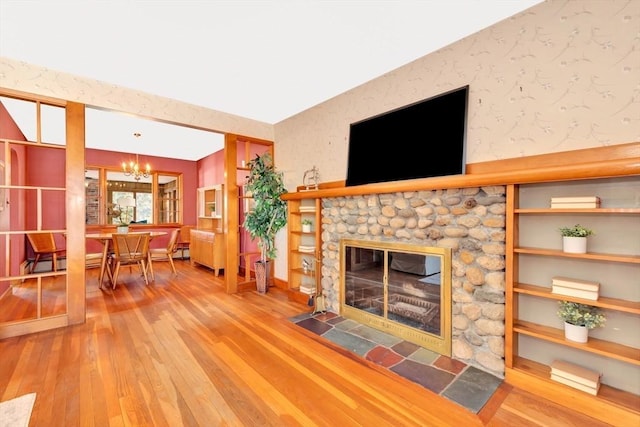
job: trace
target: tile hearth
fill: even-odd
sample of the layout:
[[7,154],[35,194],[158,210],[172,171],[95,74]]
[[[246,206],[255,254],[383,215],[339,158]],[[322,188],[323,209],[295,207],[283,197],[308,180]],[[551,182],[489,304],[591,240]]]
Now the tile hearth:
[[502,382],[502,379],[460,361],[441,355],[412,343],[333,313],[329,312],[324,314],[315,314],[305,313],[289,319],[294,323],[344,348],[440,395],[460,405],[477,414],[487,402]]

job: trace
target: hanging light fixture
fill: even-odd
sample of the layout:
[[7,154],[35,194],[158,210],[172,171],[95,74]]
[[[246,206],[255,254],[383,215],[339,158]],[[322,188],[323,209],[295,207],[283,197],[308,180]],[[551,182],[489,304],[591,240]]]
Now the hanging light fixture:
[[[125,176],[132,176],[137,182],[142,178],[149,178],[151,171],[151,166],[147,163],[144,169],[141,169],[139,163],[139,157],[137,153],[135,162],[131,161],[129,163],[123,162],[122,164],[123,172]],[[136,132],[132,135],[137,138],[140,138],[141,134],[142,133]]]

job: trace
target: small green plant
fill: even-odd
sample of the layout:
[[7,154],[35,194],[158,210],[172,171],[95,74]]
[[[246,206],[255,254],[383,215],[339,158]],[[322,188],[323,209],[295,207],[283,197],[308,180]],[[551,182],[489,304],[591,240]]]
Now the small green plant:
[[311,225],[312,223],[313,222],[309,219],[303,219],[301,223],[304,225]]
[[577,224],[572,227],[562,227],[559,229],[563,237],[586,237],[594,234],[595,233],[591,230],[578,224]]
[[606,319],[605,315],[597,307],[579,303],[566,301],[560,301],[559,304],[558,316],[565,322],[578,326],[583,326],[591,329],[604,326]]

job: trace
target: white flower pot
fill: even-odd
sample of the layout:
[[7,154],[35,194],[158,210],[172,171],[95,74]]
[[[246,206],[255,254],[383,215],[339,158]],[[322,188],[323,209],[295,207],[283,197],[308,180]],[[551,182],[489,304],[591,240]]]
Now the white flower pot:
[[311,225],[309,224],[302,224],[302,231],[306,233],[311,232]]
[[587,237],[573,237],[563,236],[563,251],[569,253],[587,253]]
[[565,338],[568,340],[580,343],[586,343],[588,340],[588,333],[589,329],[584,326],[579,326],[575,325],[565,322]]
[[121,234],[124,233],[128,233],[129,231],[129,227],[125,225],[123,226],[117,226],[117,233]]

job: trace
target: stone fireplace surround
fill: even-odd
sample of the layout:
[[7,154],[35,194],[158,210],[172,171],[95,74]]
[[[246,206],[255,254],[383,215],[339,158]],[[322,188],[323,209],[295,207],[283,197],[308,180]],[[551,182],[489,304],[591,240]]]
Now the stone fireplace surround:
[[425,191],[418,191],[326,198],[322,198],[322,261],[321,280],[328,310],[338,313],[340,309],[340,239],[356,239],[398,242],[452,248],[452,357],[504,378],[505,284],[505,237],[506,207],[504,186],[487,186],[482,187]]

